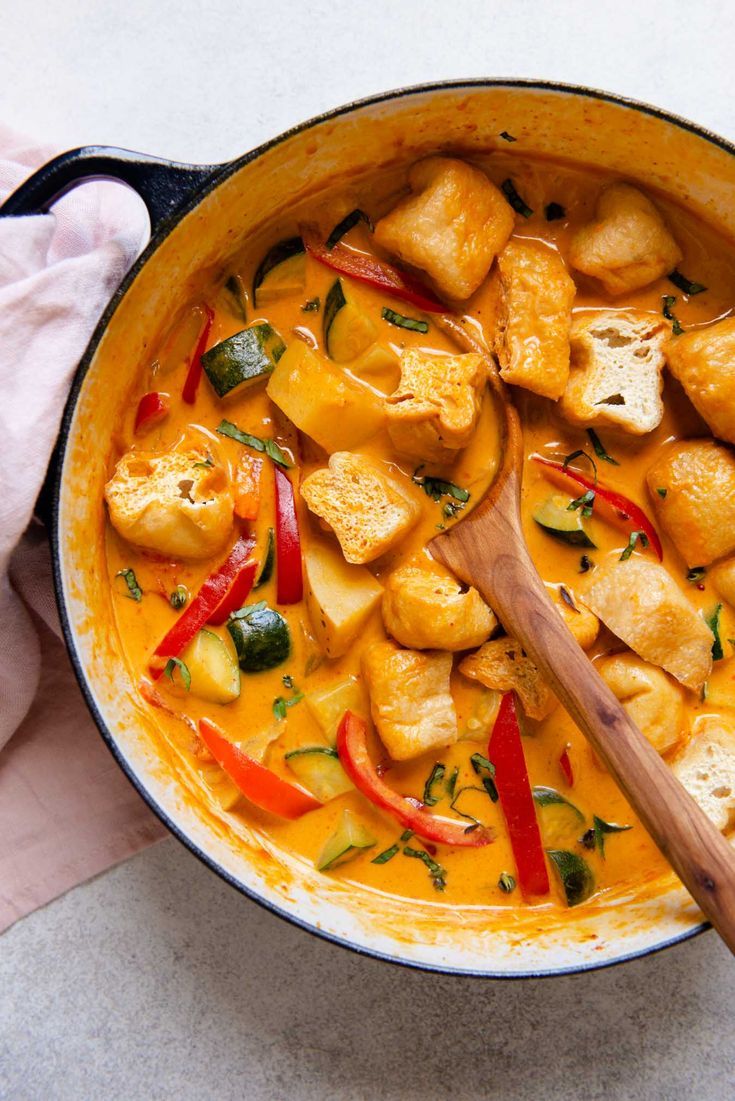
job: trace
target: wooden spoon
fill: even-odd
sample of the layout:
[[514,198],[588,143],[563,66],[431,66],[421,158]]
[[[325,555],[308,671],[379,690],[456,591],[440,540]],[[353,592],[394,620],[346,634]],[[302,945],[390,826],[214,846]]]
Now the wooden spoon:
[[498,373],[495,362],[467,320],[438,315],[436,322],[462,349],[479,353],[487,364],[490,385],[504,413],[504,452],[497,477],[482,502],[465,519],[429,543],[430,552],[463,581],[474,586],[496,613],[507,632],[520,642],[616,781],[652,838],[731,951],[735,954],[735,849],[712,823],[632,721],[575,640],[551,600],[526,548],[520,517],[520,496],[523,462],[523,438],[519,416]]

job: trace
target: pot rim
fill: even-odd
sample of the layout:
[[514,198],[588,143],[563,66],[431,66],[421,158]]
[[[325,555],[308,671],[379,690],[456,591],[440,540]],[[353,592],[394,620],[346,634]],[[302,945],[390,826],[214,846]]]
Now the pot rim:
[[73,670],[88,709],[103,740],[127,779],[171,834],[212,871],[239,892],[269,912],[312,935],[363,956],[420,971],[472,978],[510,980],[554,977],[601,970],[654,954],[689,940],[712,927],[704,921],[658,943],[597,962],[553,968],[512,972],[461,968],[412,960],[367,947],[318,927],[257,893],[253,888],[239,881],[180,828],[146,787],[122,753],[94,699],[75,644],[74,633],[66,608],[62,574],[62,533],[60,529],[60,505],[64,460],[78,399],[87,374],[102,339],[118,307],[137,276],[179,222],[226,179],[283,142],[318,125],[358,110],[403,98],[450,90],[497,88],[548,91],[609,102],[662,120],[712,143],[730,155],[735,155],[735,144],[712,131],[681,116],[639,100],[574,83],[534,79],[533,78],[462,78],[405,86],[353,100],[301,122],[251,150],[223,164],[192,192],[191,197],[153,235],[118,287],[97,324],[73,378],[59,430],[55,452],[50,509],[51,553],[55,596],[65,645]]

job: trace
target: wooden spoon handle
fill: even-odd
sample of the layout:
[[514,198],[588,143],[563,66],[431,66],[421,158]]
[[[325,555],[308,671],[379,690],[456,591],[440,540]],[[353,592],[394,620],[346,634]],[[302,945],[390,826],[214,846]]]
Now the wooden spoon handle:
[[[522,543],[494,538],[481,554],[473,545],[472,517],[431,545],[432,552],[466,582],[473,584],[496,612],[507,631],[521,643],[615,779],[652,838],[731,951],[735,954],[735,850],[683,787],[637,727],[596,671],[565,625]],[[508,552],[497,549],[508,545]]]

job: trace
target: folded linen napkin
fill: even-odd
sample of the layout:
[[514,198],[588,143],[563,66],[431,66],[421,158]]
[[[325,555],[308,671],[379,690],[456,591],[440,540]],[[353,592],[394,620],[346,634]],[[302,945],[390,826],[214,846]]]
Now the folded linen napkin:
[[[106,304],[147,239],[148,223],[142,201],[120,184],[86,184],[65,196],[49,214],[0,220],[0,636],[0,932],[18,918],[166,834],[121,773],[99,737],[88,714],[62,644],[54,600],[47,538],[32,514],[56,438],[68,389],[76,366]],[[57,151],[32,143],[0,124],[0,201]]]

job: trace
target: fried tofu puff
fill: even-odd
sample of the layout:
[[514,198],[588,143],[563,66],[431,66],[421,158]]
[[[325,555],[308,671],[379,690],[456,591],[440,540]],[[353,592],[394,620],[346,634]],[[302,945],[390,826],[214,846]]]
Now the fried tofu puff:
[[175,450],[161,453],[132,450],[122,456],[105,488],[105,496],[112,525],[122,537],[135,545],[173,558],[204,559],[222,549],[232,530],[234,506],[233,490],[225,470],[221,465],[205,466],[200,452]]
[[407,175],[413,195],[403,200],[375,225],[375,240],[383,248],[411,266],[422,269],[430,276],[442,294],[455,299],[468,299],[487,275],[497,253],[506,243],[514,227],[514,213],[502,193],[481,170],[459,159],[433,156],[414,164]]
[[615,297],[642,288],[674,269],[683,256],[658,209],[644,193],[627,183],[619,182],[604,188],[598,200],[595,220],[576,231],[571,242],[569,256],[574,268],[599,280],[607,293]]

